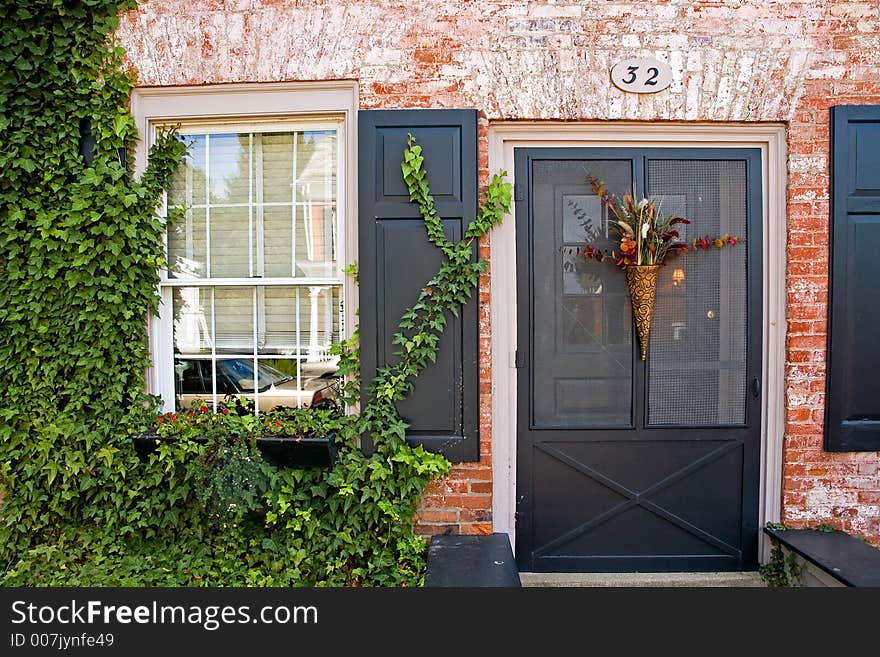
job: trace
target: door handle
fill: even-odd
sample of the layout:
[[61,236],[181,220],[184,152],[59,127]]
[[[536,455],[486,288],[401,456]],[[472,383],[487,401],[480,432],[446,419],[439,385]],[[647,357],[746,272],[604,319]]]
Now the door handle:
[[759,378],[755,377],[752,382],[751,389],[752,387],[752,393],[754,397],[760,397],[761,393],[761,382]]

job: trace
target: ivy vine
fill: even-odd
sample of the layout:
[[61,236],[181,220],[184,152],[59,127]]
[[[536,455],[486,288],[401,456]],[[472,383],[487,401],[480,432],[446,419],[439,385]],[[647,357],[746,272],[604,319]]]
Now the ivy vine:
[[[761,565],[757,571],[767,587],[782,588],[796,586],[799,579],[805,568],[795,552],[791,551],[787,555],[780,542],[771,538],[771,555],[767,563]],[[775,523],[767,522],[767,528],[778,531],[788,531],[788,526],[783,523]]]
[[[0,376],[5,390],[0,406],[0,559],[7,568],[34,552],[63,555],[74,546],[114,542],[103,527],[118,529],[122,538],[139,531],[158,511],[150,505],[135,512],[130,499],[155,482],[138,464],[124,436],[131,425],[129,409],[141,396],[148,351],[144,319],[158,307],[154,288],[162,258],[163,226],[154,209],[185,148],[169,132],[160,133],[150,153],[150,165],[138,181],[118,159],[118,150],[133,147],[137,133],[127,105],[134,74],[121,68],[122,51],[106,41],[116,26],[118,12],[135,7],[132,0],[30,1],[0,3],[0,170],[0,269]],[[90,122],[94,139],[94,157],[88,165],[80,153],[81,126]]]
[[[150,153],[148,169],[139,180],[117,159],[117,149],[132,147],[137,135],[127,104],[135,76],[122,68],[122,51],[108,43],[120,12],[135,7],[134,0],[37,0],[0,5],[5,30],[0,35],[0,227],[0,263],[7,275],[0,280],[0,378],[6,386],[0,409],[0,559],[3,585],[259,585],[417,585],[424,574],[425,543],[411,528],[424,486],[449,470],[446,459],[405,443],[406,424],[395,410],[420,372],[436,359],[438,342],[447,321],[473,293],[486,263],[472,260],[472,242],[489,231],[509,208],[511,187],[496,174],[487,188],[485,202],[460,243],[446,241],[430,194],[421,147],[411,138],[403,155],[402,172],[412,199],[421,209],[429,239],[443,252],[446,260],[403,317],[393,343],[399,347],[399,361],[378,371],[359,416],[296,410],[269,421],[336,438],[339,456],[331,469],[280,469],[260,458],[251,438],[265,430],[266,417],[255,418],[239,408],[206,417],[214,426],[204,443],[183,430],[142,459],[133,448],[131,436],[148,426],[157,427],[155,400],[143,396],[144,368],[149,365],[145,321],[157,307],[157,271],[163,264],[163,225],[154,210],[185,149],[172,132],[161,133]],[[357,334],[336,347],[345,400],[355,402],[359,392]],[[80,124],[88,119],[96,140],[94,160],[88,165],[79,153]],[[369,435],[376,450],[367,456],[356,446],[361,436]]]

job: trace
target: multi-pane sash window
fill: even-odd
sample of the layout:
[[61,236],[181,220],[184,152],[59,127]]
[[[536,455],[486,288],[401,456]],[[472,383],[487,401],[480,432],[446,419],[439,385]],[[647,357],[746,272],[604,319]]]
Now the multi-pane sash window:
[[314,391],[328,385],[338,361],[327,352],[343,333],[342,273],[340,263],[343,241],[340,200],[341,158],[341,123],[288,125],[190,128],[182,137],[189,145],[189,153],[169,185],[167,203],[185,209],[185,216],[167,230],[168,269],[162,277],[164,331],[170,338],[161,379],[166,406],[171,396],[177,409],[186,408],[200,398],[215,408],[228,396],[247,397],[259,410],[310,403]]

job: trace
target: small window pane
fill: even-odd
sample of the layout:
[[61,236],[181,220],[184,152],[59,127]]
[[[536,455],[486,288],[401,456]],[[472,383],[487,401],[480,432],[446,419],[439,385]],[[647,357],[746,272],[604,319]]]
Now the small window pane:
[[294,361],[281,361],[271,362],[260,359],[257,372],[258,392],[257,399],[260,410],[268,410],[281,407],[288,408],[301,406],[311,400],[311,391],[303,389]]
[[210,211],[210,277],[215,278],[223,278],[246,277],[250,276],[249,239],[249,209],[245,207],[224,208],[212,207]]
[[339,287],[335,286],[309,286],[301,288],[300,296],[301,332],[301,348],[300,353],[304,353],[308,363],[320,363],[329,360],[329,349],[333,342],[338,340]]
[[[290,204],[285,206],[266,206],[262,208],[263,251],[265,260],[258,262],[257,272],[269,277],[289,277],[293,275],[293,245],[294,235],[293,208]],[[255,251],[259,254],[259,243]]]
[[319,277],[333,277],[335,273],[335,208],[328,204],[309,202],[297,208],[296,257],[296,271],[298,276]]
[[252,354],[254,347],[254,336],[253,307],[255,290],[251,288],[239,287],[217,287],[214,294],[215,301],[216,353],[239,354]]
[[176,407],[179,411],[191,408],[195,402],[200,401],[213,406],[213,380],[212,363],[211,359],[174,358]]
[[168,203],[172,206],[179,206],[204,205],[206,201],[205,191],[206,161],[206,135],[187,135],[179,137],[189,148],[188,154],[172,176],[168,189]]
[[302,286],[298,287],[271,287],[265,289],[261,311],[264,315],[263,328],[260,333],[258,346],[260,355],[297,355],[314,362],[327,360],[330,346],[339,339],[339,286]]
[[298,329],[301,317],[309,312],[307,308],[303,308],[299,303],[301,289],[293,287],[273,288],[264,289],[264,301],[262,309],[264,314],[263,330],[258,337],[258,346],[260,355],[300,355],[301,351],[299,347]]
[[294,152],[294,133],[283,133],[279,134],[254,135],[255,143],[259,145],[258,152],[261,152],[261,158],[255,161],[254,179],[259,179],[261,174],[263,183],[262,196],[262,201],[268,203],[278,202],[290,204],[293,200]]
[[218,393],[226,395],[246,395],[253,396],[257,379],[254,368],[254,360],[249,358],[217,359],[216,369]]
[[304,131],[297,134],[297,181],[308,185],[308,194],[303,198],[313,200],[335,198],[336,192],[337,136],[335,131]]
[[174,332],[174,350],[176,354],[203,354],[211,352],[212,342],[211,301],[212,288],[187,287],[173,288],[172,305]]
[[211,204],[248,203],[250,199],[249,160],[250,152],[248,135],[208,135],[208,176]]
[[184,217],[168,229],[168,252],[169,276],[173,278],[204,278],[207,274],[207,266],[206,251],[207,247],[206,212],[204,208],[190,208],[186,212]]

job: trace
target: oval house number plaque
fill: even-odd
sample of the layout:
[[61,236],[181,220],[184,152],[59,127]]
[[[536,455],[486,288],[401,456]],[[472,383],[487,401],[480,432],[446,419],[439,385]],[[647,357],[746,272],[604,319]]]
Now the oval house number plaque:
[[666,89],[672,81],[672,74],[670,66],[664,62],[649,58],[623,60],[614,65],[611,70],[611,79],[614,85],[626,92],[641,93],[654,93]]

